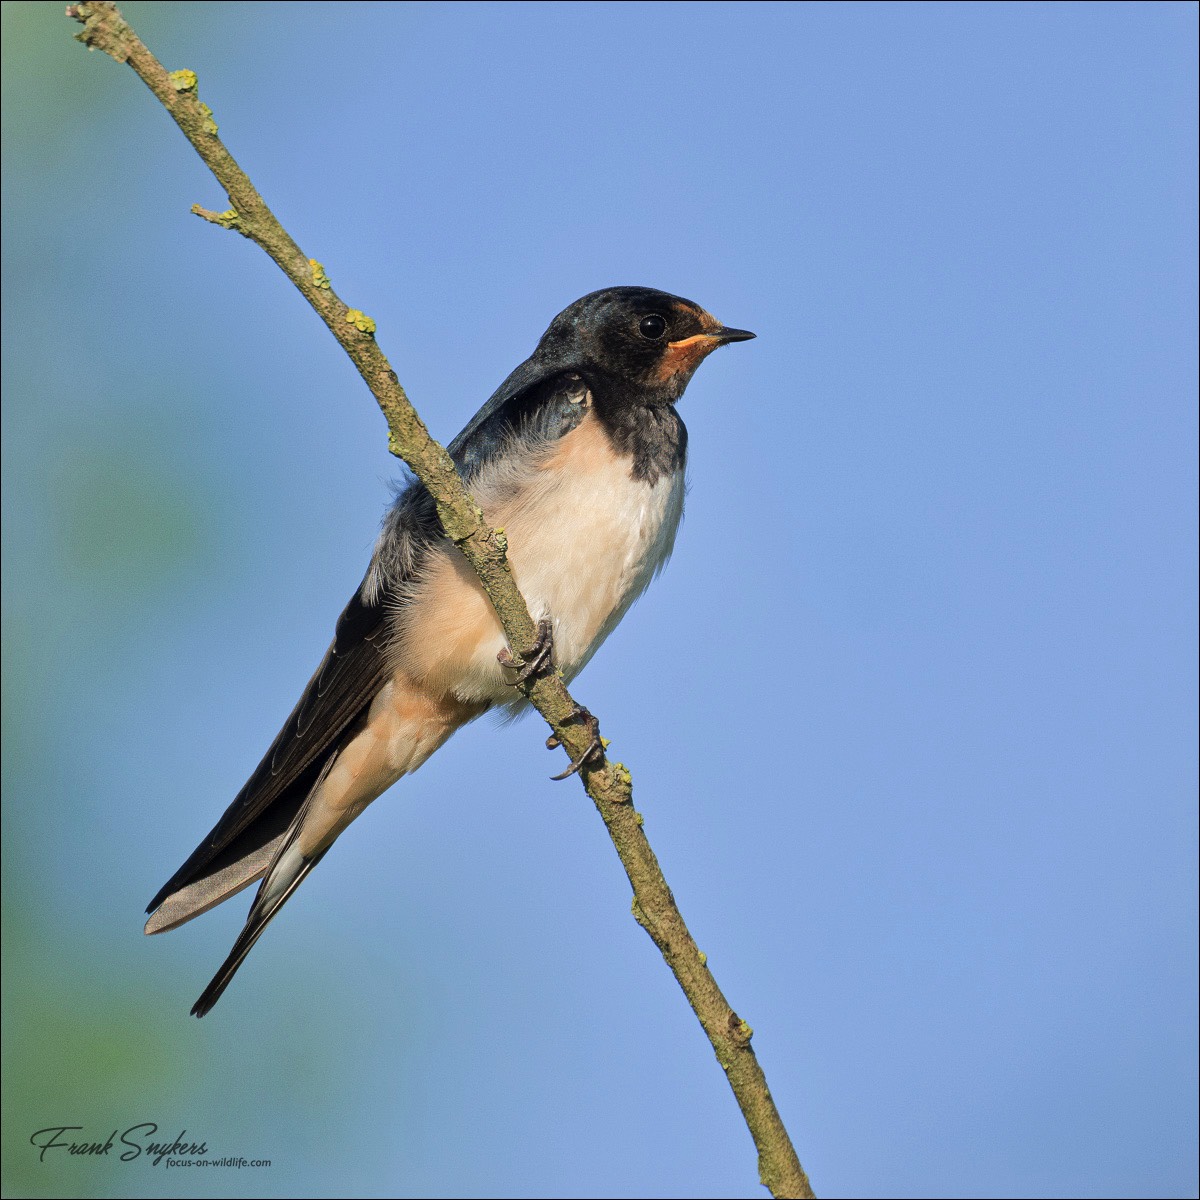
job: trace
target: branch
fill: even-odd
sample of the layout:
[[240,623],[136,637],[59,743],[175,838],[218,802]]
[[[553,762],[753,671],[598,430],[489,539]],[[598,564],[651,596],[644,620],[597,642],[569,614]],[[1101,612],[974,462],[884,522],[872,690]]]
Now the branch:
[[[434,498],[443,528],[473,567],[498,615],[509,644],[523,661],[536,652],[537,630],[506,562],[506,539],[484,521],[481,510],[468,495],[447,451],[432,439],[375,340],[375,321],[337,297],[321,263],[306,257],[275,217],[221,140],[211,109],[199,100],[197,75],[189,69],[168,73],[109,1],[68,6],[67,15],[85,26],[76,39],[130,65],[170,114],[227,194],[231,208],[218,214],[194,205],[192,212],[210,222],[240,233],[262,248],[310,303],[356,366],[380,407],[387,422],[389,451],[406,462]],[[601,756],[578,772],[607,828],[634,890],[633,914],[659,948],[711,1041],[758,1149],[760,1180],[777,1197],[809,1197],[813,1194],[771,1096],[750,1042],[752,1030],[727,1003],[681,916],[632,805],[632,781],[628,769]],[[578,710],[560,676],[534,674],[520,687],[574,761],[586,752],[592,737],[574,717]]]

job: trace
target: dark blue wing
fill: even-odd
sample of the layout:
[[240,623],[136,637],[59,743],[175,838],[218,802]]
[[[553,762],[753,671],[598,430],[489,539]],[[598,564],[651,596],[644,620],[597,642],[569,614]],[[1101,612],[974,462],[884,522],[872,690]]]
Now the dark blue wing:
[[212,873],[260,849],[286,828],[331,754],[336,750],[357,718],[391,675],[386,654],[386,601],[382,596],[372,605],[364,601],[360,587],[338,620],[335,638],[296,707],[255,770],[211,832],[151,901],[147,911],[153,911],[171,894],[201,876]]
[[497,455],[519,432],[535,429],[540,438],[551,439],[561,436],[577,425],[584,410],[582,400],[588,386],[580,374],[542,360],[536,354],[515,369],[449,445],[448,450],[467,484],[481,467]]

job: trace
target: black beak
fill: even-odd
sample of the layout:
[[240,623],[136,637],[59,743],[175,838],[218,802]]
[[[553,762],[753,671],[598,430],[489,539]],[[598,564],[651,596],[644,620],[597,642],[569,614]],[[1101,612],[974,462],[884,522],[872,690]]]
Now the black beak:
[[736,342],[754,339],[757,335],[750,331],[725,327],[721,327],[711,335],[719,340],[721,344],[732,342]]

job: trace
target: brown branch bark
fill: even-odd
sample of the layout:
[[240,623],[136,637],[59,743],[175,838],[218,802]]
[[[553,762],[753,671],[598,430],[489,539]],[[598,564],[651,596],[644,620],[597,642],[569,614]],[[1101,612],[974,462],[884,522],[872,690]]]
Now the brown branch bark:
[[[190,70],[167,71],[136,35],[112,2],[92,2],[68,6],[67,15],[85,26],[76,39],[129,65],[164,106],[226,192],[231,208],[219,214],[194,205],[192,211],[206,220],[242,234],[263,249],[311,304],[360,372],[387,420],[389,451],[406,462],[436,500],[443,527],[476,572],[499,617],[509,643],[519,657],[533,653],[538,632],[507,565],[505,537],[489,526],[465,489],[446,450],[431,437],[375,340],[375,321],[348,306],[334,293],[322,264],[306,257],[275,217],[221,140],[211,109],[199,100],[197,76]],[[751,1029],[728,1005],[682,918],[632,804],[632,779],[625,765],[602,758],[580,770],[580,778],[599,811],[633,887],[633,915],[658,946],[706,1032],[733,1091],[758,1150],[760,1180],[777,1197],[811,1197],[813,1193],[773,1101],[750,1042]],[[574,760],[585,752],[590,739],[585,727],[571,719],[576,707],[559,675],[533,675],[521,688]]]

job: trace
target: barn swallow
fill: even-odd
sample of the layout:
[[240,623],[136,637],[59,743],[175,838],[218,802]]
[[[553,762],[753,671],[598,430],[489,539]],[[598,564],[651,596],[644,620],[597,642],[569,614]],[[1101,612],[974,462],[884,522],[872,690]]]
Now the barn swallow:
[[555,317],[530,357],[514,370],[448,447],[457,469],[488,523],[506,531],[509,566],[539,628],[544,653],[522,667],[509,652],[502,627],[470,565],[443,533],[432,497],[417,480],[401,492],[387,514],[365,577],[337,622],[334,641],[277,738],[216,826],[150,902],[146,934],[172,930],[261,879],[249,916],[228,957],[190,1011],[200,1018],[214,1006],[264,929],[350,823],[398,779],[420,767],[457,729],[494,707],[516,711],[527,702],[514,685],[528,669],[559,669],[570,683],[669,558],[683,510],[687,432],[675,406],[700,362],[717,347],[756,335],[724,326],[694,302],[644,287],[616,287],[586,295]]

